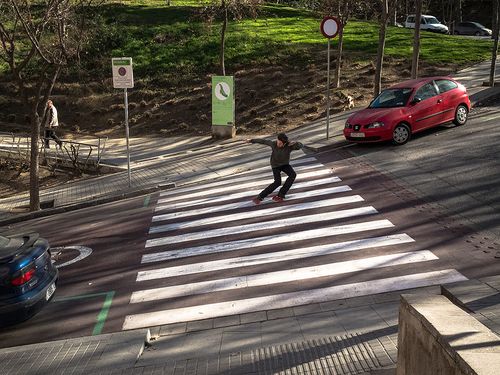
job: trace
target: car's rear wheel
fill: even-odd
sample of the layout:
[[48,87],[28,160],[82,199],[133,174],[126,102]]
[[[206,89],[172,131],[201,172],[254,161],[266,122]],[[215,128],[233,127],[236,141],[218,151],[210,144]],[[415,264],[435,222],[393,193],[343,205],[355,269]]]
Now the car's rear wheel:
[[468,109],[466,105],[460,104],[457,108],[455,113],[455,117],[453,121],[455,125],[460,126],[460,125],[464,125],[467,121],[468,115]]
[[392,140],[393,144],[398,145],[402,145],[408,142],[409,138],[410,140],[411,132],[409,126],[405,124],[400,124],[395,127],[395,128],[392,135]]

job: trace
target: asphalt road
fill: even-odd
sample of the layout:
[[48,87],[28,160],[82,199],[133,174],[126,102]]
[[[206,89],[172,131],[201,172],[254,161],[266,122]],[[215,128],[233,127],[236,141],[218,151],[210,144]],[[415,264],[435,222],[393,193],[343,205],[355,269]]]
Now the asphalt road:
[[[324,153],[297,166],[298,178],[284,204],[268,202],[254,207],[248,200],[269,182],[270,173],[267,169],[210,183],[170,191],[16,224],[8,230],[38,230],[54,247],[83,246],[92,249],[92,254],[80,261],[60,269],[60,281],[55,299],[39,314],[29,321],[0,332],[0,345],[4,347],[213,317],[324,301],[400,289],[406,286],[431,285],[444,281],[500,274],[500,260],[495,258],[499,243],[483,234],[497,231],[498,194],[493,190],[499,181],[494,139],[496,113],[494,108],[478,111],[464,127],[445,126],[418,136],[405,146],[356,146]],[[77,255],[75,249],[60,254],[59,264]]]
[[[116,313],[121,302],[129,297],[131,280],[133,280],[140,254],[137,250],[144,247],[147,228],[150,222],[151,208],[145,204],[150,200],[147,196],[95,207],[46,217],[12,225],[8,228],[2,228],[2,233],[13,233],[27,231],[35,231],[48,239],[52,247],[60,249],[64,247],[81,246],[92,249],[92,254],[80,261],[60,268],[59,282],[54,299],[38,314],[27,322],[0,330],[0,347],[7,347],[66,338],[83,336],[120,330],[123,317],[117,322]],[[58,258],[57,264],[62,264],[80,255],[74,249],[68,248]],[[104,302],[112,300],[111,309],[107,310]]]
[[498,137],[498,120],[500,116],[499,102],[489,102],[490,106],[473,109],[468,122],[464,127],[456,127],[451,124],[438,127],[417,135],[408,143],[400,148],[389,145],[355,145],[345,148],[352,156],[370,164],[379,171],[386,174],[415,193],[427,202],[438,205],[443,214],[472,227],[474,230],[495,243],[495,250],[500,250],[500,188],[500,163]]

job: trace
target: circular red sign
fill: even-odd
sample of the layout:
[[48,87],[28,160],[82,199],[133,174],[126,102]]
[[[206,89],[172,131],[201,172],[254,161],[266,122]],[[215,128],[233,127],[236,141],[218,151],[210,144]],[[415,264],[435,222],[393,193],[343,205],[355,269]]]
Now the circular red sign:
[[320,29],[323,35],[327,38],[335,38],[339,32],[340,28],[342,27],[341,23],[336,17],[330,16],[326,16],[322,21],[320,27]]
[[125,68],[124,67],[120,67],[118,70],[119,75],[121,76],[125,76],[127,72]]

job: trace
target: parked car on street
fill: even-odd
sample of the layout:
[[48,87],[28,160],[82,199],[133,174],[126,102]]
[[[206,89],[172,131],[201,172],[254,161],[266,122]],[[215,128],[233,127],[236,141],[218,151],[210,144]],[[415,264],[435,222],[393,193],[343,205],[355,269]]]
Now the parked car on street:
[[[446,34],[449,32],[448,27],[439,22],[437,18],[431,15],[421,15],[420,29],[429,31],[434,32]],[[405,28],[415,28],[415,15],[408,15],[405,24]]]
[[492,30],[487,28],[481,24],[476,22],[460,22],[454,29],[454,34],[459,35],[464,35],[487,36],[492,36]]
[[413,134],[438,125],[452,121],[457,125],[465,125],[470,109],[470,101],[465,87],[450,77],[429,77],[402,82],[383,91],[373,100],[367,108],[359,111],[350,116],[344,125],[344,135],[347,140],[355,143],[386,141],[390,140],[397,145],[405,144]]
[[14,236],[0,236],[0,326],[10,325],[30,318],[43,308],[54,295],[58,278],[57,268],[52,264],[49,243],[36,233],[31,233]]

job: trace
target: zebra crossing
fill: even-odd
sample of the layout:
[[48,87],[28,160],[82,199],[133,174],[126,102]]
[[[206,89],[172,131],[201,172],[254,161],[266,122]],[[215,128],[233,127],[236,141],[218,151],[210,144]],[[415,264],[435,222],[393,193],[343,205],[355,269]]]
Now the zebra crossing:
[[312,158],[303,158],[292,162],[297,173],[297,179],[284,203],[274,203],[269,197],[256,207],[250,200],[272,181],[269,168],[261,168],[217,181],[161,192],[155,208],[129,305],[134,313],[126,316],[123,325],[124,330],[282,308],[346,298],[448,283],[467,279],[459,272],[446,266],[430,249],[421,248],[418,242],[389,220],[346,184],[330,169]]

